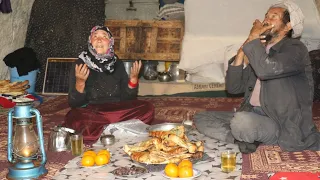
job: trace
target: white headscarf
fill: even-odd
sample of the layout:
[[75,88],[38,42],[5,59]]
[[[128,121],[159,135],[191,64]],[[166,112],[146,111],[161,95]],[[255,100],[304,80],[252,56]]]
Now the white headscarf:
[[284,8],[288,10],[290,15],[290,21],[293,32],[292,37],[295,38],[299,37],[302,35],[304,22],[304,18],[305,18],[302,11],[299,6],[292,1],[290,0],[283,0],[279,3],[271,6],[272,7],[280,7]]

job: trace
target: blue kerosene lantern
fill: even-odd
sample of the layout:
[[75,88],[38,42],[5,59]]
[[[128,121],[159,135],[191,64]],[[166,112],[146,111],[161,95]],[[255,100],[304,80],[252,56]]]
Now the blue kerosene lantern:
[[[38,109],[32,108],[33,100],[28,98],[19,98],[12,101],[16,102],[16,106],[9,111],[8,116],[8,161],[12,164],[9,168],[9,172],[7,176],[8,179],[14,179],[18,180],[27,179],[37,179],[39,176],[44,175],[48,172],[45,168],[46,159],[46,155],[44,145],[43,131],[42,124],[42,120]],[[38,138],[33,128],[32,118],[36,117],[37,132]],[[13,128],[13,124],[15,124],[14,129]],[[13,119],[16,121],[13,123]]]

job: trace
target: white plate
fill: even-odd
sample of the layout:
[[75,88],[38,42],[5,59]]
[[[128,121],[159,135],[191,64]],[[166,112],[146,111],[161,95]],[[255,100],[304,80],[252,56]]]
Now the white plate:
[[81,164],[81,160],[80,160],[76,163],[78,167],[89,168],[94,169],[102,167],[107,165],[107,164],[99,166],[95,165],[91,166],[82,166]]
[[172,180],[190,180],[198,177],[201,176],[202,172],[200,170],[193,168],[193,176],[188,178],[174,178],[170,177],[165,174],[164,170],[161,172],[162,176],[168,178]]

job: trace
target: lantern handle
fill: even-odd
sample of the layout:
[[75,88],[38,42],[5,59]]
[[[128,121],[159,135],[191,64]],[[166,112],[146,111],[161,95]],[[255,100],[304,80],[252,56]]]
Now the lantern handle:
[[14,111],[14,108],[13,108],[9,110],[8,115],[8,145],[7,149],[8,157],[7,157],[9,162],[12,163],[13,163],[12,146],[12,142],[13,126],[12,128],[13,124],[12,115]]
[[37,109],[33,108],[31,108],[30,111],[31,112],[35,113],[36,115],[37,130],[39,138],[40,144],[39,142],[40,146],[40,150],[42,155],[42,159],[41,163],[43,166],[46,162],[47,158],[46,159],[46,154],[44,146],[44,141],[43,130],[42,119],[40,115],[40,113]]

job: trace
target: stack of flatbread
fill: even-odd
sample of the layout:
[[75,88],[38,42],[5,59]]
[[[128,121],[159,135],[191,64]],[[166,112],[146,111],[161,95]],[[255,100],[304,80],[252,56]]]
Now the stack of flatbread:
[[10,80],[0,80],[0,94],[5,94],[14,96],[26,94],[26,90],[30,87],[29,85],[29,81],[27,80],[19,82],[14,82],[10,83]]

